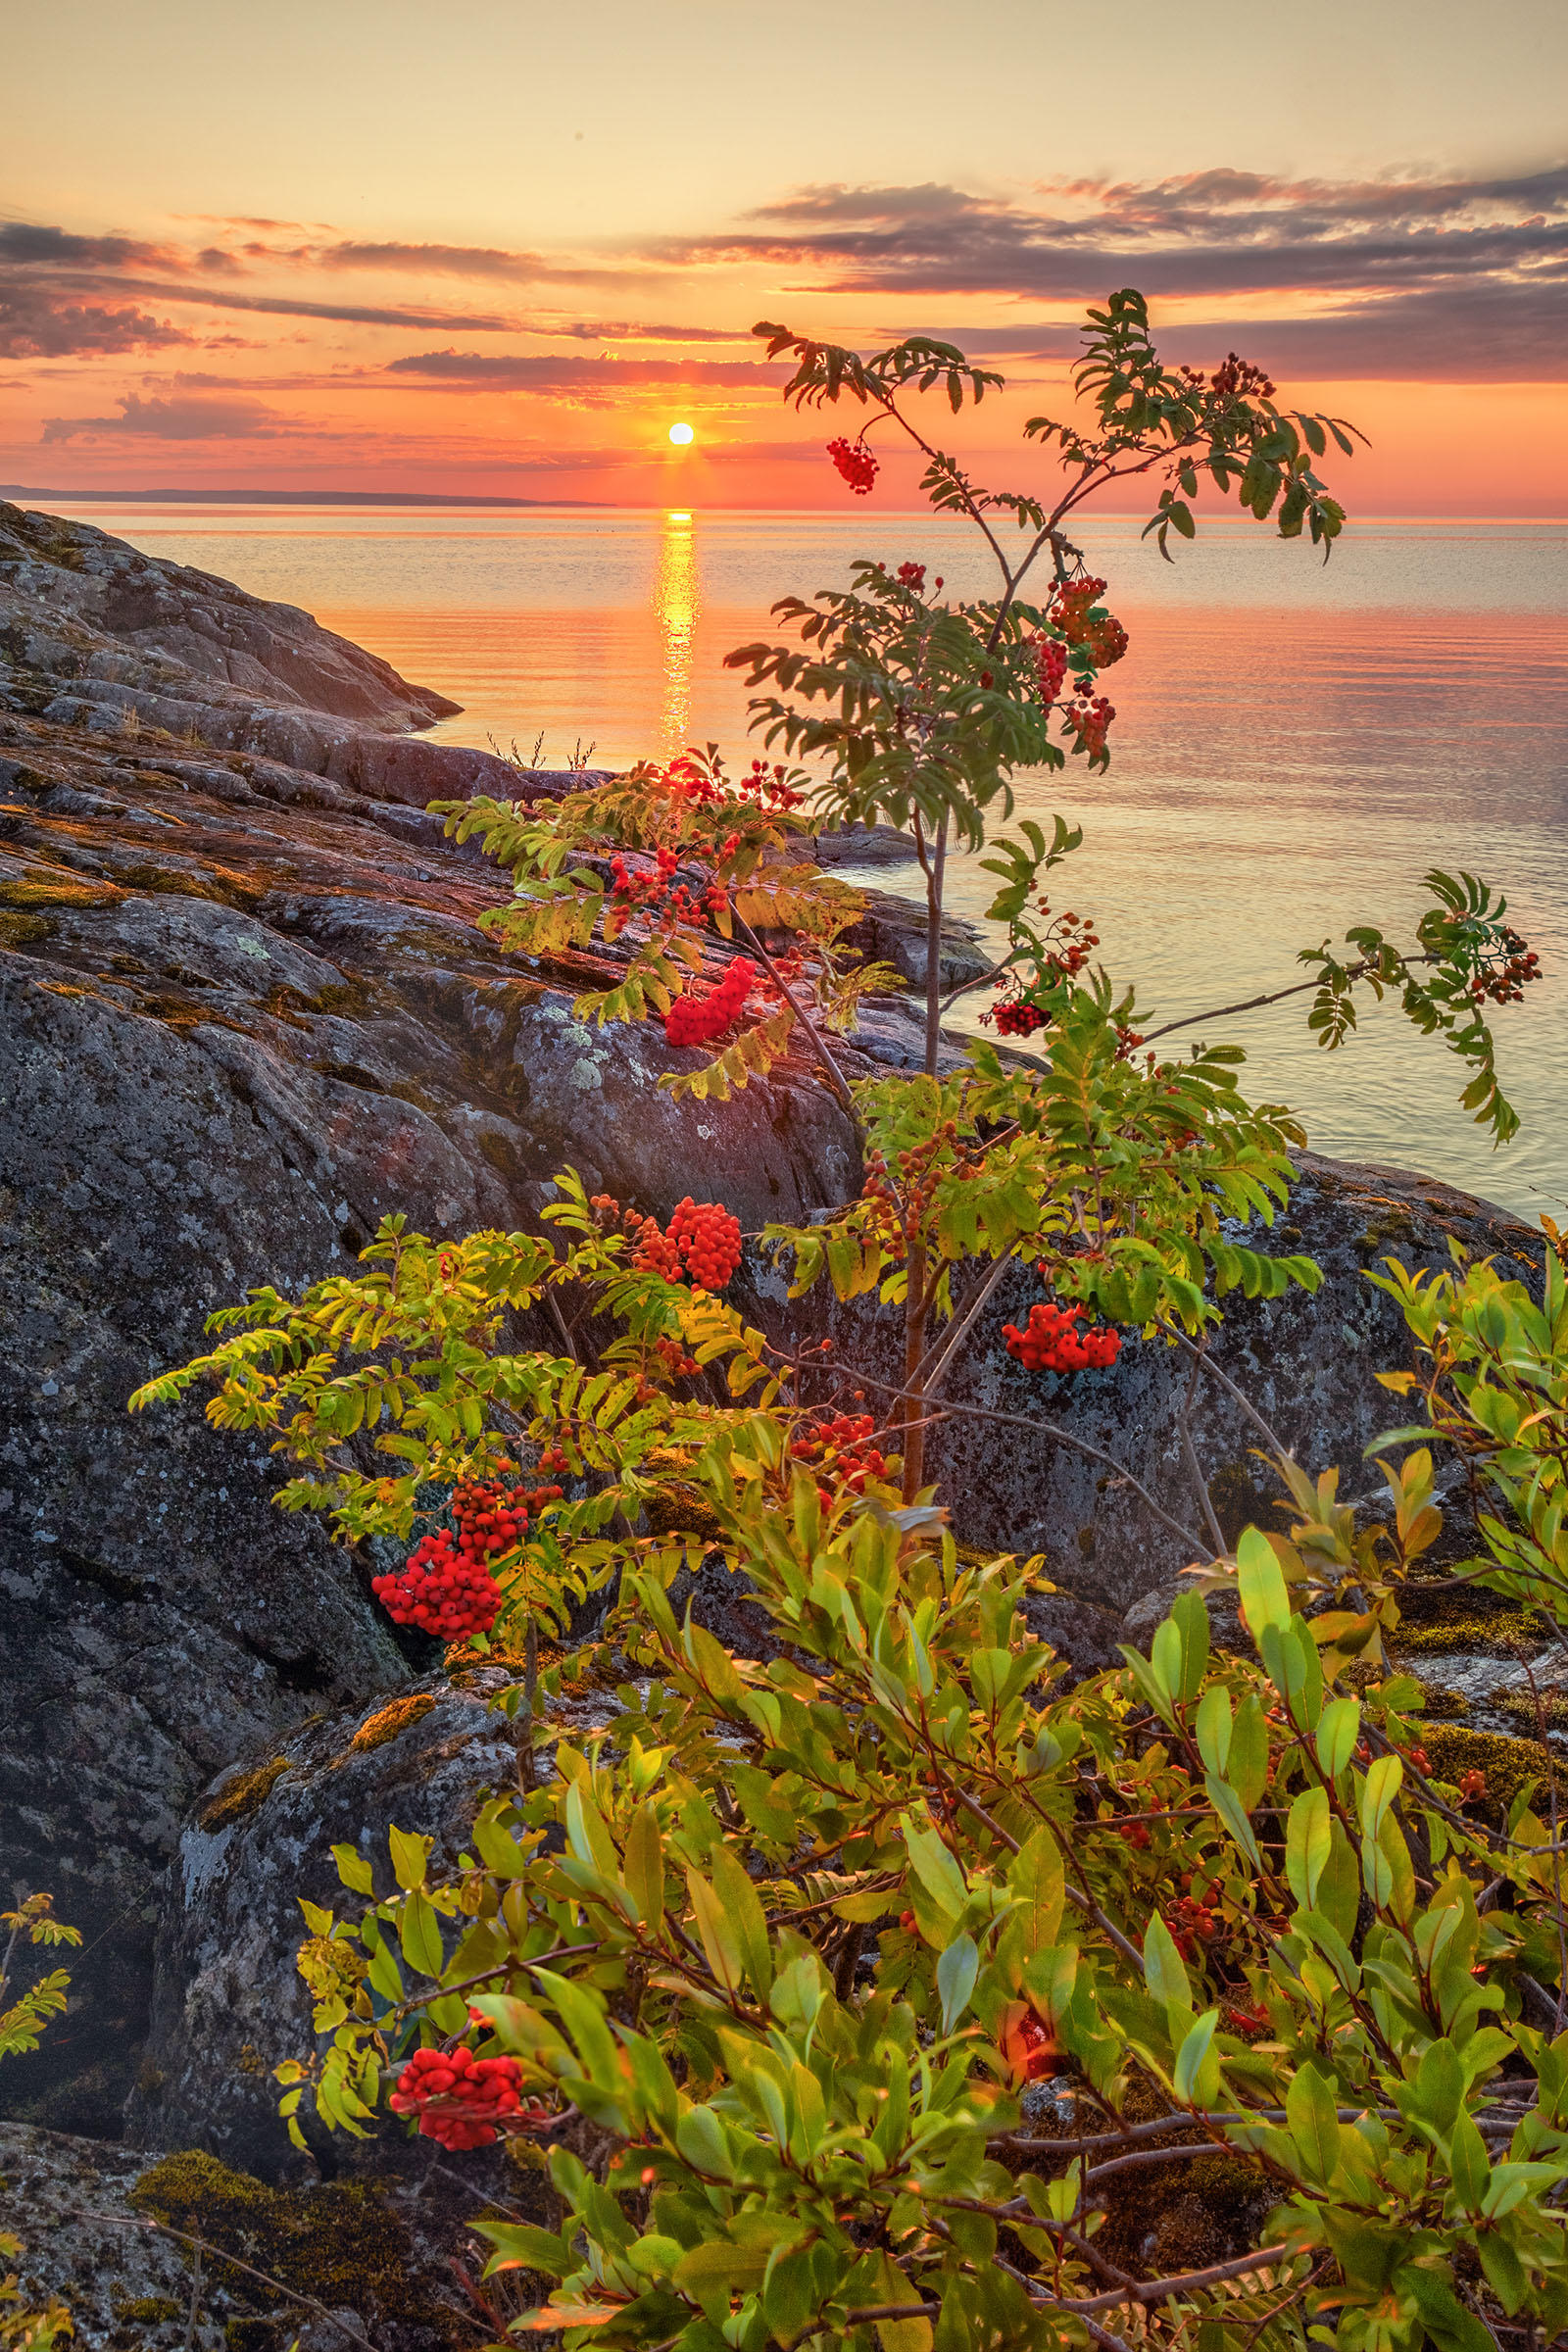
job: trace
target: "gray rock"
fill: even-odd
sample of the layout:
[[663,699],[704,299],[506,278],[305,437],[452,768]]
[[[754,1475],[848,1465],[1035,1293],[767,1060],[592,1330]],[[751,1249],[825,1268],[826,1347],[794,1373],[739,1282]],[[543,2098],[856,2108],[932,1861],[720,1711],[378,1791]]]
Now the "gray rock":
[[[304,1934],[300,1898],[356,1918],[365,1902],[344,1890],[329,1848],[348,1843],[372,1863],[377,1896],[395,1891],[388,1858],[387,1826],[432,1837],[435,1869],[455,1864],[480,1801],[491,1792],[520,1785],[514,1727],[488,1701],[512,1678],[490,1667],[452,1681],[435,1676],[383,1707],[331,1716],[283,1743],[261,1774],[238,1767],[216,1784],[184,1832],[172,1866],[159,1940],[157,1987],[142,2082],[129,2110],[128,2127],[145,2144],[205,2149],[231,2166],[269,2180],[314,2173],[316,2166],[293,2151],[278,2117],[273,2065],[314,2052],[311,1997],[294,1964]],[[618,1708],[611,1699],[548,1702],[538,1735],[536,1771],[548,1774],[559,1738],[580,1742],[605,1728]],[[321,2164],[334,2170],[360,2163],[379,2172],[411,2162],[422,2173],[430,2147],[416,2148],[393,2125],[368,2149],[345,2135],[318,2140]]]
[[280,1474],[262,1444],[209,1431],[197,1403],[129,1419],[124,1399],[147,1377],[201,1350],[204,1316],[265,1281],[288,1290],[349,1265],[386,1212],[441,1234],[528,1223],[562,1165],[663,1217],[684,1194],[725,1198],[747,1225],[809,1215],[853,1188],[858,1163],[851,1123],[795,1063],[718,1108],[675,1102],[657,1085],[671,1056],[657,1022],[601,1030],[574,1021],[570,1003],[595,974],[509,962],[472,926],[498,893],[493,871],[443,840],[387,829],[365,798],[267,760],[129,746],[0,712],[0,1574],[9,1612],[0,1661],[0,1885],[48,1888],[90,1947],[75,1963],[73,2025],[0,2075],[2,2109],[53,2127],[113,2132],[145,2034],[157,1884],[193,1796],[217,1771],[284,1738],[310,1714],[395,1689],[429,1653],[393,1634],[368,1594],[368,1567],[268,1502]]

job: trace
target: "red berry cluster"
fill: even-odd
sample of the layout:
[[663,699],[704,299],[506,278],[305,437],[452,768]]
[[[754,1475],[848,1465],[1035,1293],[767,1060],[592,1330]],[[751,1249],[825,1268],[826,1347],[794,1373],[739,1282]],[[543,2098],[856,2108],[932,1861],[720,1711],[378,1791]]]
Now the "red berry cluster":
[[1218,1924],[1203,1891],[1203,1895],[1190,1894],[1176,1899],[1163,1914],[1165,1924],[1183,1959],[1191,1962],[1197,1955],[1197,1948],[1211,1943],[1218,1931]]
[[[885,1480],[890,1473],[885,1455],[873,1442],[874,1425],[873,1416],[839,1413],[811,1427],[792,1442],[790,1448],[792,1458],[824,1472],[835,1472],[853,1492],[862,1494],[867,1478]],[[831,1490],[819,1483],[818,1494],[825,1508],[832,1502]]]
[[536,1517],[545,1504],[562,1498],[563,1489],[553,1485],[508,1491],[494,1483],[464,1481],[453,1489],[452,1507],[459,1526],[459,1554],[472,1564],[483,1565],[492,1554],[506,1554],[516,1548],[527,1533],[531,1514]]
[[875,455],[860,440],[853,443],[841,437],[827,444],[827,451],[841,476],[857,495],[867,495],[873,486],[879,467]]
[[1485,1771],[1474,1769],[1465,1773],[1458,1785],[1460,1802],[1465,1805],[1484,1799],[1487,1793],[1487,1781]]
[[1471,998],[1478,1004],[1489,999],[1498,1004],[1522,1002],[1523,987],[1541,978],[1539,955],[1528,951],[1525,939],[1508,927],[1502,929],[1502,942],[1508,952],[1506,959],[1500,966],[1488,968],[1476,976],[1470,987]]
[[402,1571],[372,1579],[372,1590],[396,1624],[413,1624],[448,1642],[490,1631],[500,1607],[500,1595],[490,1572],[475,1557],[458,1552],[450,1533],[444,1530],[423,1537]]
[[1084,1311],[1081,1305],[1063,1306],[1042,1301],[1031,1305],[1026,1326],[1022,1330],[1011,1324],[1002,1326],[1007,1352],[1031,1371],[1047,1370],[1064,1372],[1090,1368],[1107,1368],[1116,1362],[1121,1347],[1120,1335],[1109,1328],[1074,1328]]
[[1058,587],[1049,615],[1074,652],[1086,656],[1098,667],[1106,666],[1121,659],[1128,649],[1129,639],[1123,625],[1107,612],[1092,611],[1107,586],[1103,578],[1086,576]]
[[1067,724],[1078,736],[1078,748],[1084,749],[1092,759],[1103,754],[1108,726],[1117,713],[1104,696],[1090,696],[1080,693],[1067,708],[1064,714]]
[[676,998],[664,1017],[665,1040],[671,1047],[687,1047],[705,1044],[729,1027],[742,1011],[757,975],[757,967],[749,958],[734,958],[721,982],[702,999],[687,993]]
[[754,760],[749,774],[737,788],[740,795],[767,801],[780,808],[789,809],[803,806],[804,796],[791,788],[787,782],[787,770],[782,763],[770,764],[759,758]]
[[500,2127],[522,2109],[520,2069],[514,2057],[477,2058],[462,2044],[449,2053],[426,2047],[414,2052],[401,2072],[388,2103],[395,2114],[418,2117],[419,2135],[431,2137],[449,2150],[466,2150],[495,2142]]
[[1261,368],[1244,361],[1235,352],[1229,352],[1225,361],[1214,372],[1211,389],[1216,398],[1227,400],[1255,397],[1267,400],[1273,397],[1276,387]]
[[[638,1271],[653,1271],[673,1284],[688,1274],[706,1290],[722,1290],[737,1268],[742,1254],[740,1223],[721,1203],[697,1203],[689,1196],[676,1205],[666,1232],[655,1218],[633,1209],[624,1209],[612,1196],[595,1196],[589,1202],[603,1230],[623,1229],[635,1243],[631,1262]],[[666,1358],[672,1370],[687,1371],[697,1369],[675,1342],[659,1341],[660,1351],[673,1348],[681,1360]],[[550,1465],[551,1456],[544,1456],[542,1466]]]
[[1067,646],[1062,639],[1037,634],[1032,641],[1037,676],[1037,689],[1042,703],[1049,709],[1055,701],[1064,680],[1067,664]]
[[924,564],[907,560],[899,565],[896,576],[900,584],[910,590],[913,594],[918,595],[923,591],[926,568]]
[[982,1011],[980,1017],[982,1023],[995,1027],[999,1034],[1005,1036],[1029,1036],[1046,1025],[1049,1017],[1041,1007],[1026,1002],[1004,1002]]
[[742,1255],[741,1232],[737,1218],[720,1203],[696,1203],[689,1196],[677,1204],[668,1224],[666,1240],[677,1248],[693,1280],[703,1288],[711,1291],[722,1290],[737,1269]]
[[671,1378],[695,1374],[700,1368],[696,1359],[689,1354],[679,1341],[662,1337],[655,1341],[655,1349],[667,1375]]

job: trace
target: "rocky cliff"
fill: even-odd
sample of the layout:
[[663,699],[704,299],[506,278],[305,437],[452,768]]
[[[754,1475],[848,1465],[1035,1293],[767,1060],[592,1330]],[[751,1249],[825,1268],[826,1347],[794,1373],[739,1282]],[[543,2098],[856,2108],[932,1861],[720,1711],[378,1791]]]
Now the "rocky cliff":
[[[208,1431],[198,1409],[128,1418],[130,1389],[199,1347],[204,1315],[265,1280],[289,1288],[348,1263],[388,1211],[438,1234],[528,1221],[561,1164],[662,1215],[685,1193],[725,1200],[749,1229],[842,1201],[858,1178],[854,1131],[801,1064],[716,1107],[673,1103],[656,1083],[673,1056],[657,1023],[596,1031],[573,1021],[570,1002],[605,966],[509,962],[473,927],[497,883],[418,804],[518,785],[510,764],[408,733],[450,707],[302,615],[76,526],[0,507],[0,1887],[47,1887],[85,1936],[70,2016],[33,2058],[0,2072],[4,2111],[69,2132],[117,2136],[127,2099],[145,2140],[203,2144],[265,2170],[272,2124],[241,2053],[297,2027],[294,1886],[318,1892],[331,1837],[383,1843],[388,1816],[440,1832],[505,1759],[477,1700],[433,1682],[397,1741],[356,1746],[365,1723],[437,1665],[420,1637],[398,1638],[368,1597],[367,1566],[269,1504],[277,1470],[261,1448]],[[937,1432],[933,1456],[965,1538],[1044,1552],[1057,1586],[1039,1628],[1087,1664],[1101,1662],[1189,1555],[1128,1479],[1202,1507],[1183,1469],[1185,1417],[1209,1499],[1229,1531],[1266,1507],[1250,1426],[1218,1386],[1198,1388],[1165,1349],[1129,1345],[1117,1369],[1060,1385],[977,1347],[954,1393],[994,1417]],[[1403,1355],[1396,1317],[1363,1277],[1383,1252],[1438,1261],[1450,1240],[1519,1254],[1529,1236],[1501,1213],[1419,1178],[1306,1160],[1283,1237],[1326,1265],[1322,1294],[1230,1312],[1218,1353],[1305,1458],[1363,1484],[1360,1449],[1388,1416],[1374,1372]],[[912,1022],[880,1005],[847,1057],[854,1071],[910,1058]],[[874,1370],[884,1332],[867,1314],[836,1319],[841,1344]],[[782,1285],[753,1257],[749,1305],[782,1322]],[[900,953],[895,906],[880,903],[873,953]],[[1029,1293],[1021,1271],[994,1317],[1019,1316]]]

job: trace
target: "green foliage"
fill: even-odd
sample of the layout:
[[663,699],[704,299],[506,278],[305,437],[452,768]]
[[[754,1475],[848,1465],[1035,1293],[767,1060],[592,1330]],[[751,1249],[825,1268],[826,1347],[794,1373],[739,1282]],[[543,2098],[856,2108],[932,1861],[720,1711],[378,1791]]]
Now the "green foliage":
[[[666,1599],[683,1548],[651,1539],[629,1553],[605,1649],[577,1662],[578,1690],[623,1658],[610,1731],[583,1747],[563,1737],[546,1786],[488,1801],[453,1873],[432,1877],[426,1842],[392,1836],[398,1893],[374,1902],[364,1857],[341,1849],[348,1907],[307,1921],[344,1962],[318,1982],[321,2052],[289,2072],[288,2101],[362,2132],[408,2050],[455,2038],[512,2058],[551,2138],[575,2115],[602,2151],[591,2166],[558,2143],[548,2159],[560,2228],[486,2221],[493,2268],[544,2275],[549,2298],[518,2328],[563,2328],[590,2349],[899,2343],[1071,2344],[1132,2303],[1151,2341],[1298,2347],[1301,2326],[1344,2352],[1485,2343],[1484,2313],[1555,2332],[1568,2323],[1568,2222],[1546,2194],[1568,2162],[1568,2045],[1525,2022],[1531,1984],[1553,1945],[1550,1834],[1522,1802],[1503,1839],[1469,1826],[1409,1761],[1408,1684],[1337,1693],[1284,1547],[1250,1533],[1233,1566],[1258,1661],[1215,1653],[1197,1592],[1180,1601],[1145,1656],[1071,1688],[1018,1614],[1034,1568],[1005,1557],[965,1565],[932,1511],[900,1512],[803,1473],[775,1414],[737,1415],[692,1464],[731,1565],[748,1575],[783,1650],[766,1668],[733,1657]],[[1226,2149],[1267,2219],[1226,2259],[1142,2288],[1095,2245],[1132,2180],[1198,2148]],[[1042,2075],[1072,2090],[1077,2123],[1040,2137],[1019,2100]]]
[[1387,1272],[1370,1278],[1398,1304],[1417,1350],[1418,1371],[1378,1375],[1386,1388],[1421,1400],[1427,1420],[1382,1439],[1384,1447],[1412,1439],[1451,1447],[1475,1479],[1482,1504],[1476,1520],[1484,1550],[1457,1570],[1483,1588],[1544,1611],[1560,1627],[1568,1627],[1568,1292],[1560,1238],[1549,1223],[1540,1305],[1520,1281],[1505,1279],[1491,1260],[1469,1261],[1455,1245],[1452,1270],[1428,1273],[1386,1260]]
[[[81,1944],[80,1932],[53,1918],[51,1896],[35,1892],[22,1900],[15,1910],[0,1911],[0,1929],[6,1939],[0,1958],[0,2059],[35,2050],[46,2025],[66,2010],[70,1979],[67,1971],[55,1970],[38,1980],[8,2004],[6,1999],[18,1945],[53,1947]],[[0,2352],[50,2352],[75,2333],[68,2308],[52,2296],[43,2310],[30,2307],[14,2269],[0,2276]],[[24,2254],[24,2243],[8,2232],[0,2231],[0,2264],[11,2265]]]
[[81,1944],[80,1933],[53,1918],[51,1897],[38,1892],[26,1897],[16,1910],[0,1912],[0,1927],[7,1938],[0,1959],[0,2058],[35,2050],[47,2022],[66,2011],[70,1973],[57,1969],[35,1982],[7,2006],[4,2002],[18,1944],[46,1947]]

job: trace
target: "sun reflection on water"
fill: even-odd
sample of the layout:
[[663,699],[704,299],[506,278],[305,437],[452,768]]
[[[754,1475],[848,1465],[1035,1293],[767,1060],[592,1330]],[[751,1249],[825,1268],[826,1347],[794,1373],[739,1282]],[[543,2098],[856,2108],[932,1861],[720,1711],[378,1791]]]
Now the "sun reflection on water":
[[701,610],[701,591],[692,513],[670,510],[664,515],[654,587],[654,610],[660,630],[662,678],[661,750],[665,759],[685,749],[690,739],[692,687],[696,631]]

